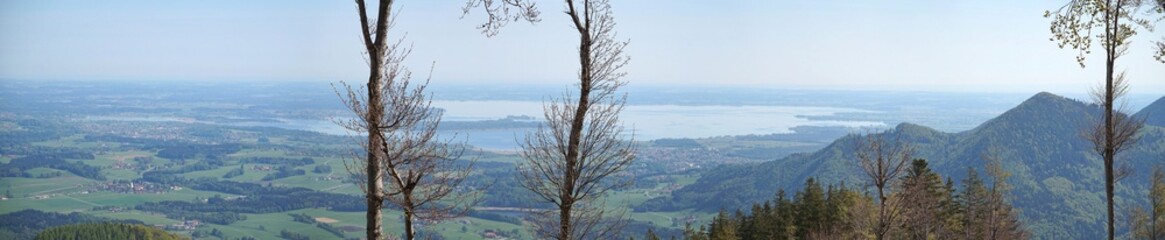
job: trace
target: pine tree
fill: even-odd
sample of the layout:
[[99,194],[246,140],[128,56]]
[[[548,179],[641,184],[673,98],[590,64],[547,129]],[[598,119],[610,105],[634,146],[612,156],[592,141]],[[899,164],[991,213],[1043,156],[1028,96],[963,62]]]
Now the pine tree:
[[708,240],[708,234],[704,226],[700,226],[699,230],[694,229],[690,223],[686,223],[683,233],[684,237],[683,239],[688,240]]
[[730,240],[737,239],[736,235],[737,231],[736,225],[731,217],[727,214],[725,210],[721,209],[717,216],[713,220],[713,222],[709,228],[708,239],[713,240]]
[[660,240],[660,239],[653,230],[652,228],[648,228],[644,238],[646,240]]
[[798,194],[796,201],[798,202],[796,214],[797,228],[797,235],[799,239],[806,239],[812,234],[822,230],[826,219],[826,210],[825,193],[821,186],[813,178],[809,178],[806,182],[803,191]]
[[967,178],[963,180],[963,189],[959,199],[963,214],[963,239],[985,239],[988,210],[987,207],[987,189],[975,170],[972,168],[968,168]]
[[796,235],[797,228],[795,215],[796,208],[795,204],[786,197],[784,190],[780,190],[778,193],[778,199],[776,200],[774,214],[774,219],[776,223],[773,230],[778,237],[774,239],[793,239]]
[[930,170],[926,161],[922,159],[915,159],[903,180],[903,192],[899,194],[903,199],[908,199],[912,203],[904,205],[904,223],[903,230],[907,237],[913,239],[926,239],[945,235],[946,228],[943,224],[943,202],[947,198],[941,177]]

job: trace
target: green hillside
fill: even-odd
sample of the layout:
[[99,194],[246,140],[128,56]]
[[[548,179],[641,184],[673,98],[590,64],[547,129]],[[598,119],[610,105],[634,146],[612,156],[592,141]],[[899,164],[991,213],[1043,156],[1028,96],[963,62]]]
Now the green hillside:
[[119,240],[128,239],[151,240],[170,240],[189,239],[189,238],[169,233],[163,230],[142,225],[104,222],[105,223],[91,223],[59,226],[47,229],[36,236],[36,240],[70,240],[75,239],[79,240],[83,239],[90,240]]
[[[1015,188],[1012,192],[1014,205],[1021,210],[1022,219],[1037,238],[1064,239],[1096,239],[1103,234],[1103,177],[1101,161],[1092,151],[1091,144],[1079,136],[1099,112],[1097,108],[1081,102],[1048,93],[1039,93],[1010,110],[974,129],[958,133],[946,133],[915,124],[902,124],[883,134],[883,138],[899,138],[915,147],[915,157],[928,159],[940,174],[956,179],[963,179],[968,166],[982,171],[983,162],[980,157],[992,147],[996,150],[1004,165],[1013,175],[1010,182]],[[859,136],[851,135],[839,139],[819,151],[797,154],[778,160],[756,164],[742,164],[725,166],[707,172],[693,184],[677,190],[670,195],[650,200],[636,207],[636,211],[670,211],[682,209],[713,211],[722,208],[731,209],[770,199],[778,189],[795,190],[810,176],[826,183],[845,183],[861,186],[865,185],[852,152]],[[1122,156],[1133,169],[1145,169],[1165,155],[1165,128],[1147,127],[1142,134],[1142,142]],[[1118,208],[1142,203],[1148,174],[1138,172],[1118,184]]]
[[1135,114],[1133,116],[1145,120],[1145,125],[1151,125],[1156,126],[1165,127],[1165,97],[1163,97],[1158,99]]

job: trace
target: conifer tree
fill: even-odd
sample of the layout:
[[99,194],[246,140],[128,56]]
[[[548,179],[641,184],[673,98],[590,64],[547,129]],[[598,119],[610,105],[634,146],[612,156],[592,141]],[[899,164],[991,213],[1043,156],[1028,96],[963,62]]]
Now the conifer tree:
[[796,201],[798,202],[796,214],[797,218],[797,236],[801,239],[806,239],[812,234],[822,230],[826,223],[826,211],[825,193],[821,186],[813,178],[809,178],[806,182],[803,191],[798,194]]
[[660,240],[660,237],[656,234],[652,228],[648,228],[644,238],[646,240]]

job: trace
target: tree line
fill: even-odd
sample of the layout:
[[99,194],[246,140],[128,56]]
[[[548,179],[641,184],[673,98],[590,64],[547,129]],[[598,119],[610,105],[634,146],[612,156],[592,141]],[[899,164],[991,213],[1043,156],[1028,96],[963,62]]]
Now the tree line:
[[33,239],[37,234],[46,229],[53,227],[71,224],[102,222],[112,222],[132,224],[142,224],[142,222],[135,220],[117,220],[93,216],[75,212],[66,214],[27,209],[0,215],[0,239]]
[[38,234],[34,239],[41,240],[113,240],[136,239],[169,240],[191,239],[186,237],[167,232],[163,230],[138,224],[133,224],[106,222],[100,223],[87,223],[61,226],[49,228]]
[[91,154],[73,155],[41,155],[30,155],[13,159],[7,163],[0,163],[0,177],[27,177],[25,178],[39,177],[25,172],[31,169],[44,167],[66,171],[82,177],[97,180],[106,180],[105,176],[100,173],[101,168],[78,162],[71,162],[64,159],[67,158],[92,159],[95,157]]
[[[910,167],[898,186],[901,191],[890,194],[888,201],[899,202],[910,202],[897,211],[901,216],[886,225],[890,227],[885,236],[890,239],[1025,239],[1029,237],[1018,218],[1018,214],[1007,201],[1007,184],[991,169],[987,169],[992,178],[984,181],[973,168],[968,169],[967,178],[962,180],[961,187],[956,188],[953,180],[947,179],[930,170],[925,160],[917,159],[912,161]],[[685,227],[683,239],[702,240],[747,239],[862,239],[875,238],[878,222],[878,206],[873,195],[845,185],[823,185],[810,177],[801,190],[788,197],[782,189],[773,199],[730,214],[723,210],[709,224],[694,228],[690,224]],[[648,239],[660,239],[652,233],[644,236]]]

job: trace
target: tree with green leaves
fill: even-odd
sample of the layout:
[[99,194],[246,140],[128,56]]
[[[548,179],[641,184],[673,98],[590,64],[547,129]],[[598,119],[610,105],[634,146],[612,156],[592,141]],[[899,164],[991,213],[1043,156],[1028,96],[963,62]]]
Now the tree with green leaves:
[[1017,211],[1008,203],[1008,197],[1011,188],[1007,181],[1010,175],[1003,167],[1002,163],[993,149],[983,156],[987,163],[985,168],[992,184],[988,186],[973,168],[968,168],[967,178],[963,181],[964,187],[959,195],[963,219],[963,239],[1029,239],[1030,235],[1019,220]]
[[[1081,67],[1085,67],[1086,55],[1090,54],[1093,40],[1098,39],[1104,52],[1105,62],[1104,84],[1093,91],[1093,100],[1103,107],[1103,117],[1086,137],[1095,145],[1095,151],[1103,158],[1107,207],[1107,227],[1109,240],[1115,239],[1114,191],[1116,181],[1126,173],[1118,170],[1115,164],[1116,156],[1126,147],[1135,141],[1135,135],[1141,127],[1141,121],[1131,118],[1114,105],[1129,89],[1124,73],[1115,73],[1116,60],[1126,53],[1132,36],[1136,35],[1138,29],[1153,31],[1152,18],[1165,19],[1165,17],[1155,17],[1150,15],[1165,13],[1165,0],[1070,0],[1067,4],[1055,11],[1046,11],[1044,16],[1052,19],[1050,30],[1052,34],[1051,40],[1057,42],[1060,48],[1069,47],[1079,51],[1076,60]],[[1154,58],[1165,63],[1165,40],[1157,43],[1158,50]],[[1100,32],[1094,36],[1094,29]]]
[[[176,240],[181,239],[190,239],[187,237],[174,234],[155,228],[138,224],[105,222],[103,223],[87,223],[58,226],[46,229],[35,236],[35,239],[69,240],[76,239],[91,239],[96,240],[107,239],[111,240],[132,239],[150,239],[165,240],[172,239]],[[221,238],[222,234],[215,229],[216,236]],[[195,233],[201,233],[196,230]]]
[[753,204],[749,213],[738,210],[730,216],[724,209],[705,227],[701,226],[700,230],[696,231],[689,224],[685,229],[685,239],[731,239],[754,240],[813,239],[852,239],[869,237],[863,232],[867,229],[855,226],[850,219],[853,215],[850,210],[859,205],[873,206],[870,198],[842,185],[828,185],[824,187],[815,180],[808,178],[803,189],[795,193],[793,199],[786,198],[782,189],[773,200],[760,204]]

